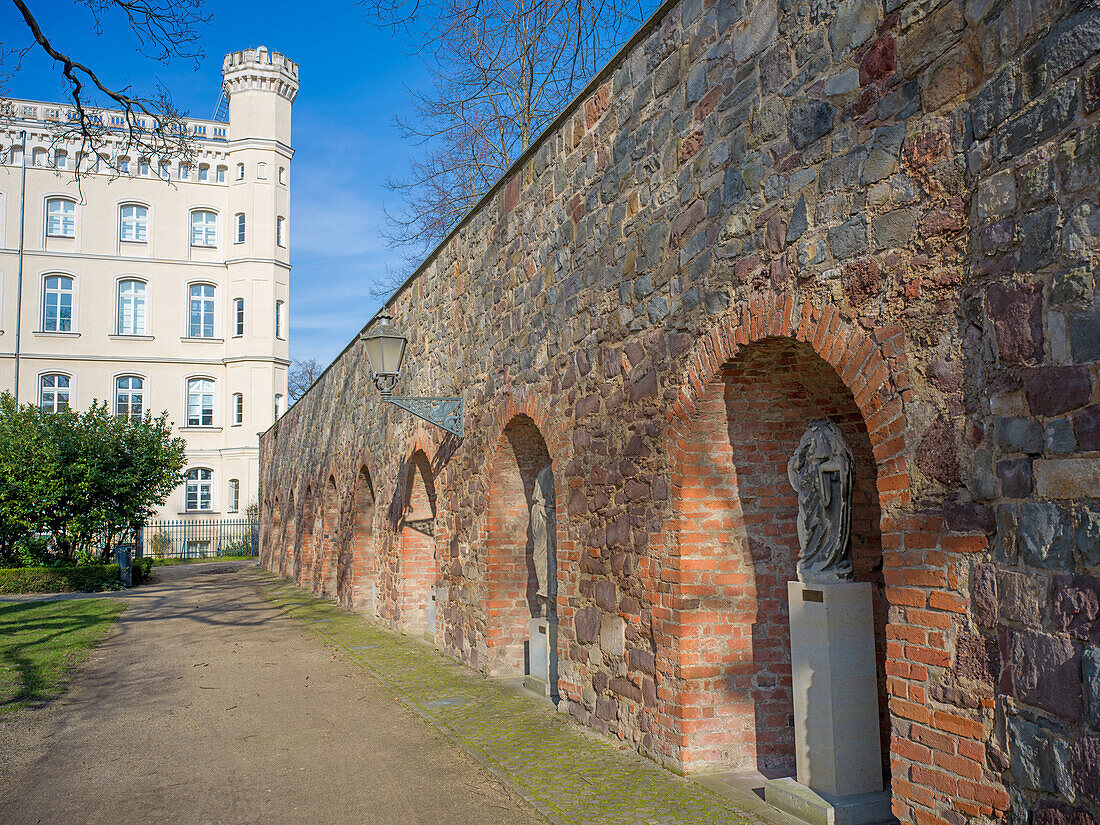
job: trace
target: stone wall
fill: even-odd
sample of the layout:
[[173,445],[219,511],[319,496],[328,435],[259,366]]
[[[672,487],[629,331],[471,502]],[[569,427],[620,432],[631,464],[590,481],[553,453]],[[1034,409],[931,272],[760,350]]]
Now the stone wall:
[[[1055,0],[815,0],[811,3],[669,2],[388,304],[410,341],[398,394],[464,396],[466,436],[461,441],[379,401],[357,340],[263,439],[263,563],[344,601],[409,632],[428,632],[445,652],[487,671],[515,665],[510,611],[527,600],[530,580],[501,560],[518,490],[525,477],[510,432],[536,430],[555,469],[558,522],[560,692],[573,716],[679,771],[789,764],[790,742],[782,583],[791,576],[793,499],[779,466],[810,417],[827,414],[847,429],[858,454],[857,575],[877,585],[884,727],[896,813],[905,823],[1092,822],[1100,818],[1100,579],[1100,312],[1094,280],[1100,170],[1100,10]],[[335,515],[322,502],[330,477],[336,493]]]

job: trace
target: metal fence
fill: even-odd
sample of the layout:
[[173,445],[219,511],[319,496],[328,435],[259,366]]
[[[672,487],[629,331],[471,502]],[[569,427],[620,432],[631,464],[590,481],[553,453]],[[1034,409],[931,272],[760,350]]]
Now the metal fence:
[[147,522],[139,537],[140,556],[156,558],[216,558],[228,556],[258,556],[259,523],[243,517],[239,519],[180,520]]

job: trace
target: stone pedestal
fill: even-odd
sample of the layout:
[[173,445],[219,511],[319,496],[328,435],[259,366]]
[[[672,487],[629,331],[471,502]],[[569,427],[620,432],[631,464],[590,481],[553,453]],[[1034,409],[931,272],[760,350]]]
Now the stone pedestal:
[[769,780],[765,785],[765,798],[770,804],[807,821],[824,825],[859,825],[892,821],[889,792],[883,790],[871,585],[867,583],[847,582],[823,585],[791,581],[788,586],[790,618],[797,779]]
[[525,678],[524,683],[527,688],[555,700],[558,694],[557,685],[558,678],[557,657],[557,618],[538,617],[529,620],[529,643],[528,647],[529,671]]

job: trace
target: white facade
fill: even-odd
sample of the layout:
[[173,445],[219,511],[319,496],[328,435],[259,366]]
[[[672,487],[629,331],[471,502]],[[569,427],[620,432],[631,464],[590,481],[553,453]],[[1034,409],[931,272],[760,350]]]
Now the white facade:
[[[110,158],[115,170],[91,171],[77,184],[73,176],[76,145],[57,145],[50,125],[69,115],[65,106],[18,100],[0,101],[0,142],[11,147],[0,167],[0,389],[16,391],[20,401],[87,408],[96,398],[124,415],[136,404],[156,415],[164,411],[188,444],[187,465],[196,482],[176,489],[156,517],[175,518],[192,514],[230,516],[258,498],[258,437],[286,407],[289,356],[289,209],[291,108],[298,89],[298,66],[283,56],[260,47],[226,55],[222,80],[229,103],[229,122],[186,120],[195,141],[195,161],[161,163],[160,158]],[[24,160],[26,165],[24,207],[20,207]],[[23,223],[22,271],[20,276],[20,219]]]

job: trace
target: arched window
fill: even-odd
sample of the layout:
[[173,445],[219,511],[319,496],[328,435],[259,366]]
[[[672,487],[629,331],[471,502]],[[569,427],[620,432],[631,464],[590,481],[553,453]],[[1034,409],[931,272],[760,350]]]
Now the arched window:
[[236,298],[234,301],[234,337],[243,336],[245,331],[245,319],[244,298]]
[[36,167],[45,167],[47,164],[47,153],[45,148],[37,148],[32,151],[32,164]]
[[245,163],[238,163],[236,169],[237,169],[236,180],[243,180],[245,176]]
[[194,378],[187,381],[187,426],[214,426],[214,381],[206,378]]
[[267,180],[267,164],[264,162],[257,162],[257,178],[263,180]]
[[131,242],[146,242],[148,238],[148,208],[135,204],[125,204],[120,207],[120,240]]
[[178,178],[181,180],[189,180],[191,175],[191,166],[184,163],[180,163],[178,169]]
[[50,275],[45,278],[44,283],[42,314],[42,331],[49,332],[71,332],[73,321],[73,279],[67,276],[59,275]]
[[274,399],[274,416],[276,420],[279,418],[283,411],[283,394],[275,394]]
[[45,374],[40,377],[39,398],[39,407],[48,412],[57,412],[70,406],[70,377],[62,374]]
[[139,162],[139,174],[142,176],[148,176],[150,172],[149,159],[147,158],[141,158]]
[[285,302],[281,300],[277,300],[275,303],[275,314],[274,319],[275,335],[276,339],[281,339],[284,337],[283,332],[283,319]]
[[285,167],[278,167],[278,183],[286,185],[286,171]]
[[228,512],[235,513],[239,511],[240,483],[238,479],[229,479],[229,486]]
[[207,182],[209,178],[209,166],[205,164],[201,164],[198,168],[198,180],[201,182]]
[[204,210],[196,210],[191,213],[191,245],[197,247],[215,247],[217,243],[217,216],[215,212]]
[[49,198],[47,202],[47,236],[54,237],[75,238],[75,202],[71,200],[62,198]]
[[56,169],[65,169],[67,166],[67,152],[63,150],[56,150],[54,164]]
[[235,243],[243,243],[245,240],[246,218],[244,213],[238,213],[236,216],[236,234]]
[[185,509],[189,511],[199,511],[212,509],[212,471],[204,468],[195,468],[187,471],[185,477]]
[[281,247],[286,246],[285,229],[286,221],[284,217],[278,216],[276,219],[275,233],[276,237],[276,244]]
[[235,393],[233,396],[233,420],[235,425],[243,424],[244,414],[244,408],[243,393]]
[[216,170],[216,183],[226,183],[227,177],[227,167],[223,166],[218,166]]
[[116,416],[121,419],[134,420],[140,420],[144,412],[144,384],[142,378],[134,376],[121,376],[116,379],[115,400]]
[[120,156],[118,160],[118,166],[120,174],[129,174],[130,170],[130,158],[126,156]]
[[214,331],[215,287],[208,284],[192,284],[190,288],[189,337],[196,338],[214,338]]
[[118,312],[117,335],[145,335],[147,327],[146,322],[146,304],[147,286],[143,281],[127,279],[119,282],[118,293]]
[[170,178],[169,163],[166,161],[161,161],[158,166],[158,173],[161,178],[166,179]]

